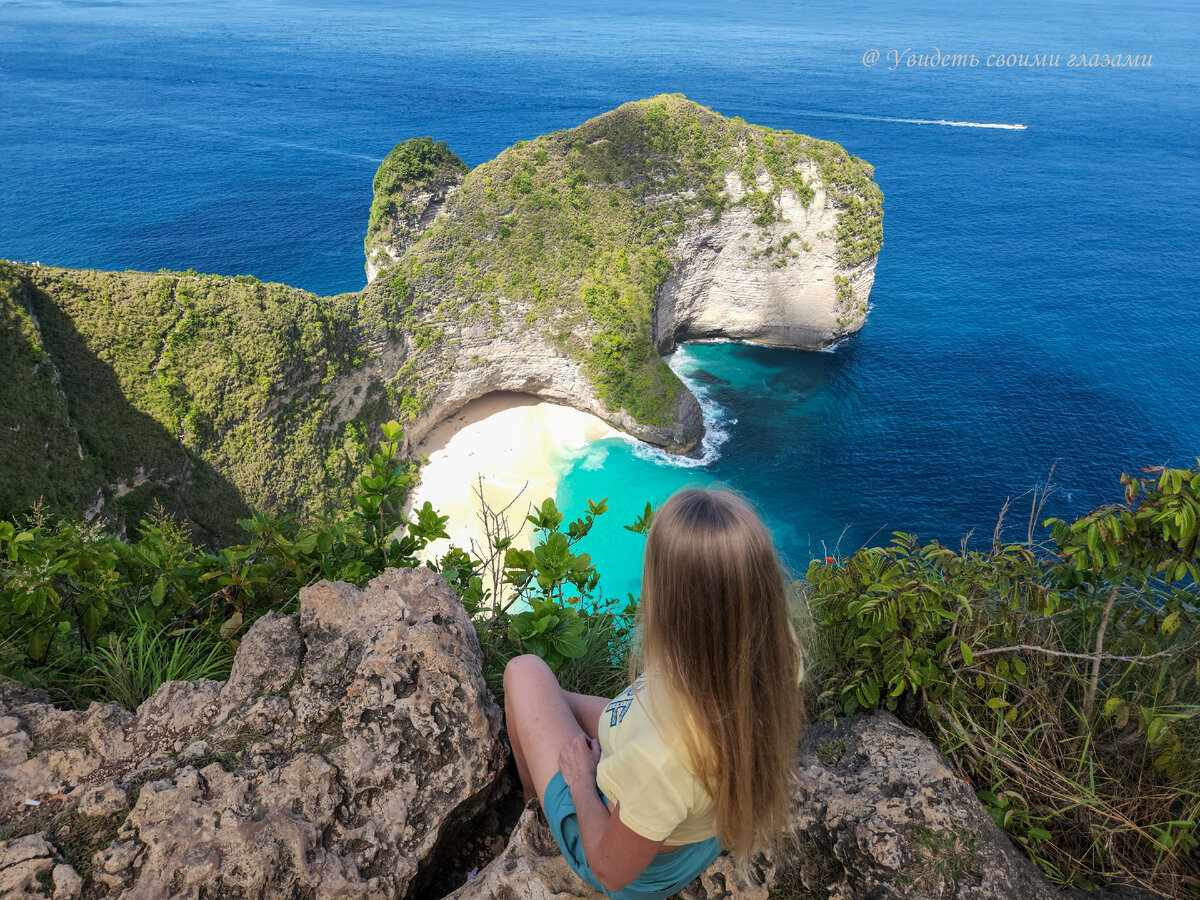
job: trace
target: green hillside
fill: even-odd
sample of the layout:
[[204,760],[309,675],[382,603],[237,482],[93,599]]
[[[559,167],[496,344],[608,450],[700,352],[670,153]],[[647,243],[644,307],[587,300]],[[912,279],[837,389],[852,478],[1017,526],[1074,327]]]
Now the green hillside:
[[839,205],[838,255],[847,268],[871,260],[881,247],[882,198],[868,165],[831,143],[729,119],[674,94],[626,104],[576,127],[517,144],[470,172],[431,226],[417,232],[409,199],[434,182],[458,181],[465,166],[444,146],[424,137],[401,143],[377,173],[368,240],[413,239],[395,264],[360,293],[324,297],[246,276],[233,278],[182,273],[101,272],[0,263],[1,364],[8,374],[0,386],[0,517],[19,515],[41,499],[49,509],[97,515],[112,526],[137,521],[154,502],[189,518],[206,539],[237,537],[236,519],[248,509],[311,512],[339,503],[364,463],[372,428],[391,417],[409,423],[428,410],[439,389],[482,361],[461,349],[464,333],[538,337],[548,349],[580,361],[602,403],[648,425],[668,424],[680,382],[655,352],[651,335],[654,295],[672,267],[671,248],[686,228],[719,218],[733,202],[725,188],[726,173],[736,173],[749,189],[739,201],[755,210],[757,224],[771,224],[781,190],[791,188],[808,203],[814,190],[798,168],[815,166]]

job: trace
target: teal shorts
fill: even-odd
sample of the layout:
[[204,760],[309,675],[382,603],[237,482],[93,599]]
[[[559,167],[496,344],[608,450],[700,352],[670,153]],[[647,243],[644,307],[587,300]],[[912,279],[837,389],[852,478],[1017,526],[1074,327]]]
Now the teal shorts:
[[[662,900],[679,892],[706,870],[723,849],[716,838],[683,845],[671,853],[657,855],[636,880],[616,893],[607,892],[592,873],[585,856],[579,830],[575,804],[570,791],[560,772],[556,772],[547,786],[544,798],[544,810],[548,824],[568,864],[585,882],[615,900]],[[607,807],[608,799],[598,790]]]

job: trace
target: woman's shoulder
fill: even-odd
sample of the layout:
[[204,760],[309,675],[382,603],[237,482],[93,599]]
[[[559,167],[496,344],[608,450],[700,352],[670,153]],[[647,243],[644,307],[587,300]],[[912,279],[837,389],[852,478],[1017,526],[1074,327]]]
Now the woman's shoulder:
[[[665,690],[661,681],[649,673],[641,676],[607,705],[601,719],[601,745],[614,749],[634,740],[643,745],[656,745],[674,755],[680,746],[680,729],[684,727],[687,720],[686,712],[678,701]],[[605,742],[605,731],[611,740]]]

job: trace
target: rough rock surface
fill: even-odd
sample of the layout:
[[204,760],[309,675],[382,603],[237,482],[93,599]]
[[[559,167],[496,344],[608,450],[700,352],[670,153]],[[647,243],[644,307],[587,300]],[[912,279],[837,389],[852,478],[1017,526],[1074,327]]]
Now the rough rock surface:
[[[862,328],[874,276],[875,259],[846,269],[839,263],[837,243],[838,207],[823,181],[819,169],[810,162],[802,168],[805,181],[815,192],[807,207],[793,190],[782,189],[777,206],[779,220],[764,228],[754,223],[753,209],[732,205],[716,223],[700,222],[680,238],[675,251],[676,266],[656,297],[654,343],[661,354],[671,353],[678,341],[694,339],[731,339],[799,349],[821,349]],[[747,193],[739,174],[730,171],[725,177],[727,197],[736,203]],[[769,174],[761,172],[756,189],[770,194],[775,189]],[[846,279],[846,289],[839,294],[838,278]]]
[[[595,900],[604,896],[581,880],[568,866],[536,803],[531,801],[523,813],[504,851],[474,878],[448,896],[445,900],[575,900]],[[752,873],[759,883],[747,884],[734,871],[730,856],[722,855],[699,877],[676,897],[686,900],[720,900],[731,896],[748,900],[767,900],[769,887],[775,880],[775,865],[764,857],[756,861]]]
[[473,628],[453,593],[429,570],[390,570],[363,589],[324,582],[302,591],[299,614],[264,617],[244,637],[228,682],[168,683],[133,714],[114,705],[95,704],[85,712],[57,711],[37,695],[0,685],[0,837],[0,895],[70,897],[73,884],[87,896],[160,897],[416,896],[444,858],[493,804],[506,753],[500,738],[501,716],[482,679],[480,653]]
[[366,259],[365,267],[368,283],[374,280],[380,271],[395,264],[423,231],[431,225],[442,211],[447,199],[460,188],[465,172],[447,171],[397,198],[394,212],[385,231],[373,239],[369,237],[365,243]]
[[465,323],[454,334],[464,351],[480,360],[442,383],[428,410],[405,428],[409,447],[415,447],[435,427],[471,401],[495,392],[515,392],[528,394],[593,414],[626,433],[672,452],[687,453],[698,445],[704,434],[703,414],[697,398],[685,387],[678,391],[670,413],[671,425],[658,426],[639,422],[623,410],[611,410],[601,402],[580,363],[530,332],[492,333],[485,324]]
[[[795,788],[790,822],[796,843],[784,845],[774,858],[759,857],[752,873],[758,884],[748,884],[735,874],[729,856],[723,855],[679,896],[695,900],[735,897],[765,900],[772,888],[787,896],[838,900],[922,897],[1007,900],[1063,898],[999,830],[972,791],[930,741],[887,714],[857,717],[810,727],[797,755],[800,777]],[[513,897],[559,900],[602,897],[570,872],[536,807],[532,803],[520,820],[504,853],[452,896],[457,900],[506,900]]]
[[[37,693],[0,683],[0,897],[438,897],[468,900],[598,898],[565,864],[535,802],[525,809],[506,843],[495,811],[509,799],[499,710],[485,688],[475,633],[453,593],[430,570],[390,570],[363,589],[323,582],[302,592],[300,613],[263,618],[245,635],[228,682],[167,683],[135,712],[99,703],[82,712],[56,710]],[[792,840],[753,863],[754,884],[742,882],[725,855],[681,894],[690,900],[784,896],[814,900],[864,898],[1061,899],[995,825],[967,785],[929,741],[885,713],[812,726],[800,748],[790,818]],[[486,856],[466,858],[465,846],[486,846]],[[472,878],[466,869],[495,856]]]

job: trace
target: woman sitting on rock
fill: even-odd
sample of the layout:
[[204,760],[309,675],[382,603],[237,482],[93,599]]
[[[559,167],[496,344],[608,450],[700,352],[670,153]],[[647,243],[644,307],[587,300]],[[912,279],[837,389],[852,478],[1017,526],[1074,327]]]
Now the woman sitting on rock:
[[654,514],[645,553],[640,612],[640,645],[631,665],[631,687],[613,700],[563,691],[551,669],[537,656],[513,658],[504,672],[507,728],[527,801],[536,791],[551,829],[572,869],[590,885],[622,900],[670,897],[703,872],[724,847],[744,874],[753,854],[769,847],[785,825],[790,795],[788,782],[801,726],[797,674],[802,671],[801,649],[789,622],[784,578],[768,531],[746,502],[730,492],[689,489],[675,494]]

